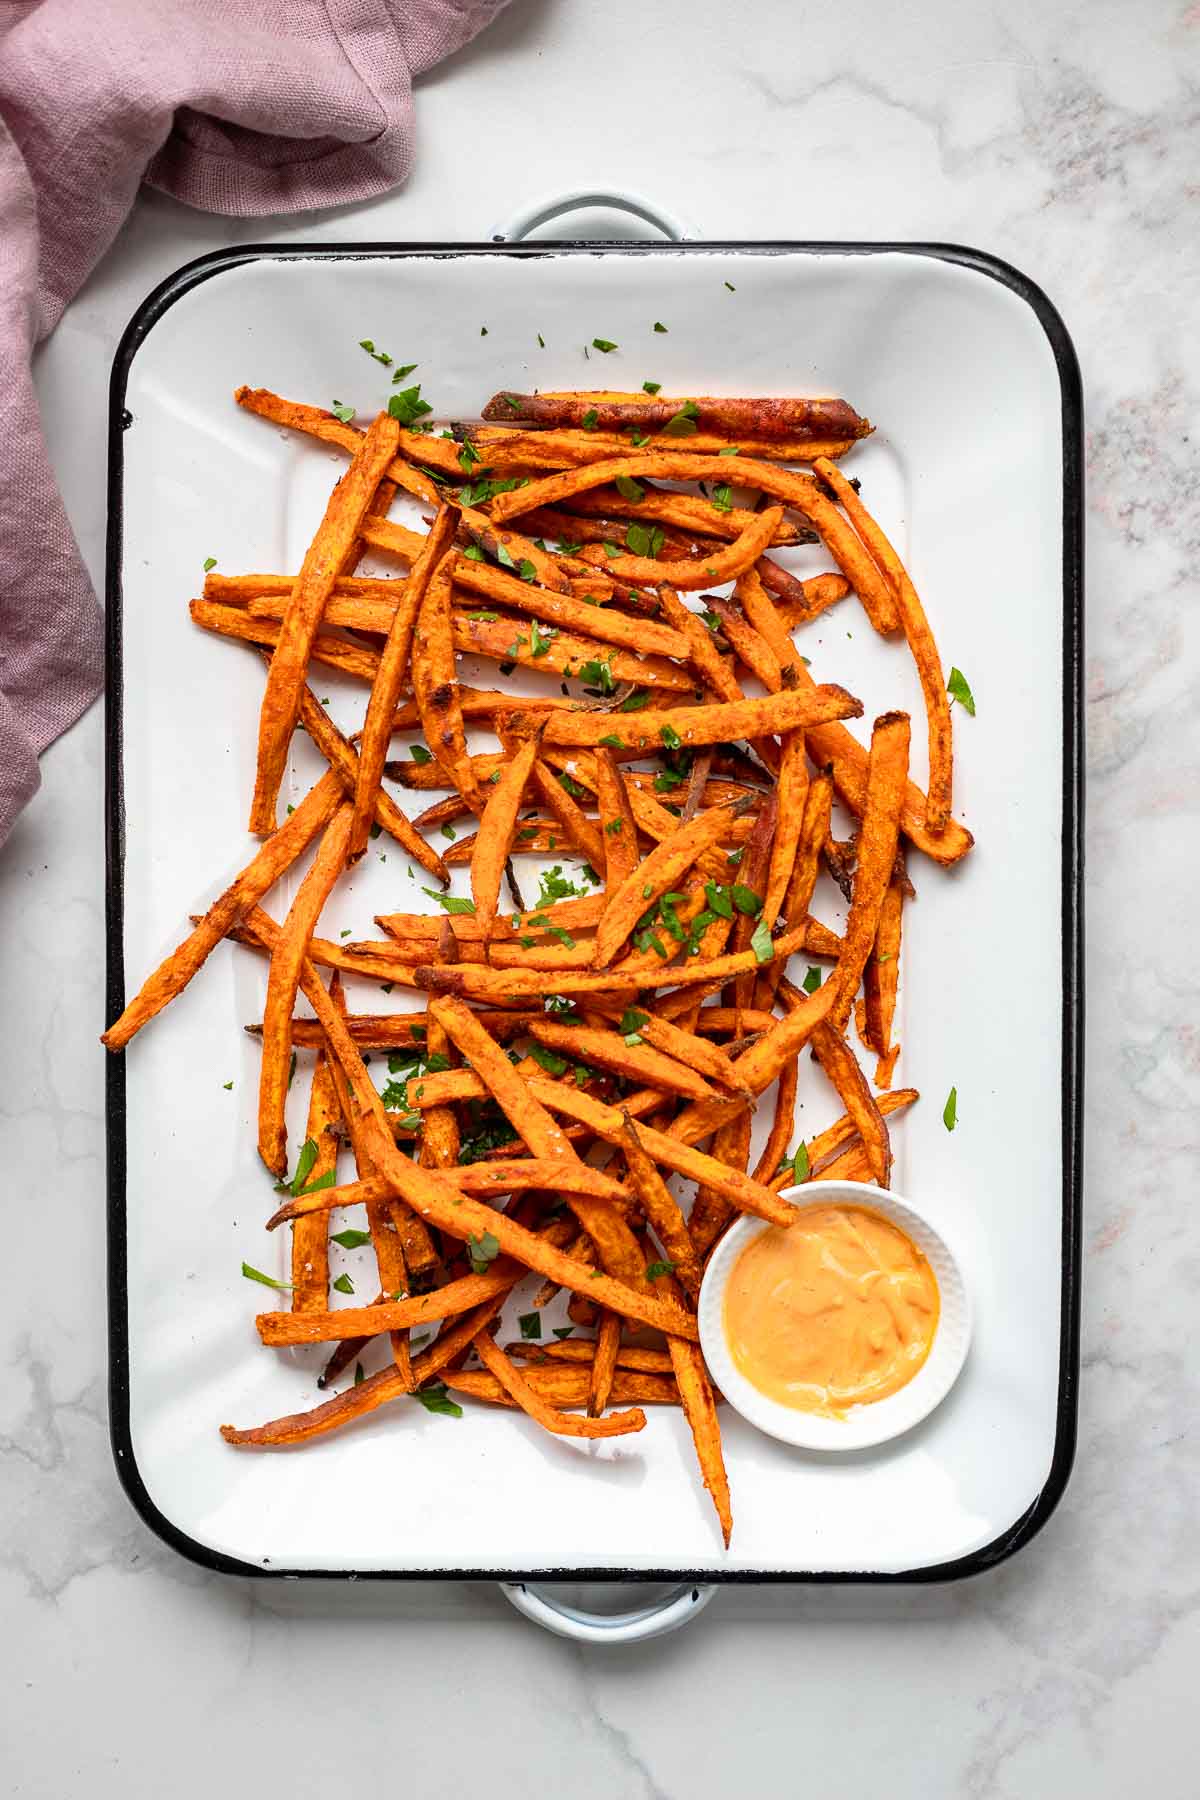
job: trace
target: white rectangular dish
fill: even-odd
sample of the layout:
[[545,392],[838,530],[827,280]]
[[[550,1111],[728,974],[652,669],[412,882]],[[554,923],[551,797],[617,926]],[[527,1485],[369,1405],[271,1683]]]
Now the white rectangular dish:
[[[683,1579],[916,1579],[965,1574],[1004,1557],[1044,1523],[1065,1485],[1074,1443],[1080,1183],[1080,860],[1081,406],[1074,352],[1053,307],[1017,272],[975,253],[937,246],[540,244],[236,250],[190,265],[148,298],[129,328],[113,369],[109,557],[109,1015],[251,854],[245,830],[262,674],[257,656],[197,631],[186,609],[210,555],[223,571],[295,571],[343,457],[246,415],[231,400],[242,382],[319,404],[383,405],[388,377],[358,347],[365,336],[412,363],[438,418],[472,417],[497,388],[662,384],[665,393],[842,393],[878,427],[847,463],[914,573],[946,662],[965,671],[979,709],[956,728],[957,808],[977,848],[950,873],[912,855],[917,900],[906,910],[899,1079],[924,1095],[896,1129],[895,1188],[914,1197],[956,1248],[970,1288],[976,1328],[968,1367],[947,1402],[904,1439],[842,1459],[805,1456],[724,1417],[736,1525],[731,1550],[721,1550],[679,1413],[656,1410],[638,1437],[595,1446],[548,1439],[531,1424],[478,1406],[454,1422],[402,1400],[345,1431],[284,1455],[232,1451],[216,1431],[316,1405],[313,1353],[265,1353],[252,1327],[264,1293],[240,1277],[241,1260],[280,1273],[287,1246],[261,1230],[273,1200],[253,1139],[258,1050],[241,1028],[261,1016],[265,969],[253,955],[224,945],[178,1001],[109,1066],[111,1420],[118,1467],[133,1502],[163,1538],[207,1566],[240,1573]],[[807,630],[814,676],[848,685],[873,713],[900,704],[923,718],[916,677],[902,648],[880,642],[848,600]],[[381,840],[337,891],[320,930],[370,936],[377,910],[428,909],[397,845]],[[318,689],[345,730],[360,723],[363,689],[322,671]],[[298,738],[286,799],[298,799],[320,765]],[[810,1134],[834,1115],[811,1084],[798,1123]],[[303,1136],[303,1083],[295,1083],[290,1136]],[[799,571],[830,566],[820,550],[793,554]],[[915,729],[913,779],[925,782],[923,730]],[[947,1132],[941,1108],[956,1086],[959,1125]],[[584,361],[594,335],[621,350]],[[426,798],[392,790],[415,813]]]

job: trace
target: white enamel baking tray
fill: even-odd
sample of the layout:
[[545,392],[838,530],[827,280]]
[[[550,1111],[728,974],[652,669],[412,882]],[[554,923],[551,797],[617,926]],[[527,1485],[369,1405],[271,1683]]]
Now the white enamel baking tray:
[[[968,675],[978,717],[958,717],[957,804],[979,847],[949,875],[913,856],[917,900],[907,909],[899,1077],[926,1096],[896,1128],[896,1182],[955,1243],[970,1290],[976,1329],[968,1366],[947,1403],[903,1440],[844,1459],[797,1452],[724,1415],[736,1523],[732,1549],[722,1551],[680,1415],[654,1412],[639,1437],[595,1448],[548,1438],[526,1422],[475,1406],[458,1422],[406,1402],[292,1454],[235,1453],[216,1434],[219,1422],[251,1423],[317,1403],[314,1360],[259,1348],[251,1318],[270,1299],[239,1274],[242,1259],[282,1275],[287,1245],[262,1233],[273,1196],[253,1149],[257,1049],[240,1028],[261,1015],[265,972],[253,955],[223,945],[188,991],[110,1067],[111,1378],[114,1449],[129,1496],[164,1539],[211,1568],[248,1573],[679,1579],[917,1579],[963,1574],[997,1561],[1036,1531],[1064,1488],[1074,1441],[1079,1207],[1079,906],[1080,394],[1071,342],[1046,298],[1014,270],[976,253],[935,245],[540,244],[236,250],[191,264],[145,301],[114,366],[109,587],[109,1016],[251,852],[244,826],[263,670],[253,654],[197,632],[185,610],[209,555],[225,570],[295,570],[341,459],[239,412],[230,395],[242,381],[319,403],[381,404],[388,377],[357,345],[368,336],[416,371],[439,416],[470,417],[496,387],[662,384],[667,392],[843,393],[879,425],[852,468],[915,572],[946,659]],[[848,601],[808,633],[813,672],[848,684],[875,711],[921,701],[904,647],[882,645]],[[322,932],[374,936],[373,913],[421,903],[397,848],[380,839],[325,915]],[[359,722],[363,693],[322,673],[318,689],[347,730]],[[808,1073],[800,1122],[811,1133],[836,1110]],[[299,739],[289,796],[304,792],[316,767]],[[594,335],[621,345],[610,357],[582,355]],[[950,1086],[959,1094],[956,1132],[941,1122]],[[303,1136],[303,1083],[297,1080],[292,1138]],[[916,729],[913,773],[923,781],[923,730]],[[793,567],[829,566],[819,551],[803,551]]]

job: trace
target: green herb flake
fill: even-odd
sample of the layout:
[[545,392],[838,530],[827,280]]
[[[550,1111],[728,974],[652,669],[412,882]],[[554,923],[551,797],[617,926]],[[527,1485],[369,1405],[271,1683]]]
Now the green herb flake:
[[645,489],[641,484],[629,476],[623,474],[617,476],[615,484],[620,494],[628,501],[633,504],[640,504],[645,498]]
[[592,346],[603,353],[607,354],[617,350],[619,346],[615,342],[597,337],[592,339]]
[[410,427],[423,415],[432,411],[430,404],[421,398],[420,384],[391,395],[388,402],[388,413],[404,427]]
[[536,1043],[530,1047],[530,1056],[549,1074],[556,1077],[565,1073],[569,1065],[568,1060],[542,1045]]
[[676,1265],[672,1260],[659,1260],[650,1263],[647,1267],[645,1273],[648,1279],[655,1280],[664,1275],[668,1275],[674,1272]]
[[429,765],[433,760],[431,752],[422,744],[414,743],[409,748],[410,757],[414,763],[421,765]]
[[536,619],[531,622],[531,639],[530,646],[531,656],[536,659],[545,656],[548,652],[554,639],[557,635],[557,630],[553,628],[540,629]]
[[459,1403],[451,1398],[445,1384],[437,1383],[417,1390],[413,1396],[429,1413],[458,1418],[463,1418],[463,1408]]
[[566,1327],[558,1327],[552,1328],[553,1335],[560,1340],[564,1340],[572,1336],[574,1331],[574,1326],[568,1326]]
[[653,326],[654,333],[663,334],[667,333],[668,329],[662,322],[656,321]]
[[958,701],[971,717],[976,716],[976,708],[972,692],[966,679],[957,667],[952,667],[947,683],[947,692],[951,698],[951,703]]
[[402,365],[396,369],[392,376],[392,383],[394,384],[405,378],[415,370],[418,364],[414,362],[406,365]]
[[710,501],[716,511],[727,514],[732,508],[732,487],[727,484],[721,484],[714,488],[710,497]]
[[585,413],[581,421],[582,428],[589,431],[596,430],[598,423],[598,412],[594,407],[588,409]]
[[660,738],[664,746],[672,751],[681,747],[681,738],[673,726],[668,724],[660,727]]
[[649,690],[641,689],[630,695],[618,705],[617,712],[626,713],[641,710],[649,704],[651,697]]
[[352,1280],[347,1273],[343,1273],[331,1284],[335,1291],[347,1295],[353,1295],[355,1291]]
[[234,1085],[232,1080],[223,1084],[224,1091],[231,1091]]
[[[618,735],[614,733],[609,733],[599,739],[600,745],[619,749],[624,747],[622,738]],[[605,828],[611,831],[612,824]],[[614,822],[619,826],[620,820]]]
[[486,1274],[489,1266],[500,1254],[499,1241],[493,1233],[485,1230],[479,1237],[468,1235],[467,1246],[473,1272],[477,1274]]
[[243,1261],[241,1265],[241,1272],[244,1277],[255,1281],[265,1286],[284,1292],[292,1291],[292,1284],[279,1281],[265,1274]]
[[439,904],[446,913],[452,915],[475,915],[475,905],[473,899],[444,894],[422,887],[422,892]]
[[740,447],[735,446],[721,449],[717,454],[722,457],[734,457],[740,454]]
[[348,1250],[361,1247],[371,1242],[371,1235],[369,1231],[353,1229],[347,1229],[339,1233],[331,1235],[331,1241]]
[[765,918],[760,916],[751,938],[751,947],[759,964],[766,964],[774,959],[774,946],[770,930]]
[[956,1128],[957,1118],[957,1087],[952,1085],[943,1112],[943,1122],[947,1130],[952,1132]]
[[518,1323],[522,1338],[528,1340],[540,1339],[542,1335],[542,1323],[541,1314],[535,1310],[518,1316]]
[[665,534],[662,527],[656,525],[650,526],[635,522],[630,524],[626,533],[626,546],[633,555],[651,559],[657,559],[665,541]]
[[206,574],[217,566],[217,559],[210,556],[203,561],[203,569]]
[[643,391],[651,395],[657,395],[661,390],[661,383],[647,380],[643,382]]
[[738,911],[748,916],[753,916],[760,912],[762,907],[762,899],[755,891],[742,884],[735,884],[731,890],[732,900]]
[[540,348],[545,348],[545,340],[541,333],[537,333],[537,341]]

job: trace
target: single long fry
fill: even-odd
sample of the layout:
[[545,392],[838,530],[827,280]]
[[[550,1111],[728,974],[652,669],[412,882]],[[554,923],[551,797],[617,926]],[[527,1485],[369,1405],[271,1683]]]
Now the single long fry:
[[875,942],[881,907],[893,875],[907,774],[910,721],[905,713],[888,713],[876,720],[872,735],[864,813],[858,839],[858,859],[852,901],[836,971],[829,984],[836,990],[836,1004],[830,1016],[839,1029],[844,1031],[867,959]]
[[509,424],[526,421],[546,426],[581,426],[587,418],[587,428],[614,432],[633,427],[642,433],[660,430],[682,414],[699,429],[730,436],[839,438],[866,436],[872,427],[843,399],[722,398],[702,396],[687,400],[660,397],[612,400],[602,393],[522,394],[504,390],[492,397],[482,409],[482,419]]
[[[548,1362],[540,1365],[527,1363],[523,1373],[531,1390],[541,1402],[558,1409],[586,1406],[591,1376],[590,1367]],[[672,1375],[629,1370],[618,1367],[613,1379],[610,1399],[615,1403],[632,1402],[639,1407],[648,1404],[678,1406],[680,1402],[678,1388]],[[452,1368],[445,1373],[445,1385],[455,1393],[518,1411],[525,1410],[490,1370]]]
[[[593,1340],[571,1338],[552,1342],[522,1340],[505,1345],[506,1354],[516,1361],[542,1365],[558,1362],[591,1365],[596,1347]],[[617,1350],[616,1368],[665,1375],[673,1373],[669,1352],[622,1343]]]
[[694,1099],[710,1098],[714,1091],[706,1080],[693,1069],[645,1043],[630,1045],[618,1032],[556,1023],[548,1018],[531,1023],[530,1032],[537,1042],[562,1052],[584,1064],[598,1064],[643,1085],[650,1085]]
[[[692,1069],[720,1087],[738,1092],[740,1084],[735,1065],[725,1050],[656,1013],[639,1011],[636,1031],[645,1043]],[[596,1009],[615,1024],[621,1017],[621,1010],[602,1006]],[[773,1024],[774,1020],[768,1016],[768,1023]]]
[[458,701],[450,602],[451,584],[448,561],[444,556],[431,576],[418,609],[411,654],[412,681],[426,739],[435,758],[474,811],[482,814],[485,800],[470,766],[461,707]]
[[827,1020],[813,1033],[813,1053],[838,1093],[860,1136],[874,1182],[883,1189],[889,1187],[892,1156],[887,1125],[846,1037]]
[[374,420],[346,475],[334,490],[323,519],[304,560],[287,607],[268,674],[261,710],[255,786],[249,830],[263,837],[275,829],[275,810],[289,745],[297,720],[311,643],[346,555],[358,535],[370,503],[398,444],[397,422],[383,413]]
[[596,798],[603,853],[605,884],[604,905],[608,904],[615,892],[636,866],[639,853],[637,826],[621,772],[610,749],[602,746],[594,753],[593,762]]
[[158,967],[100,1040],[112,1051],[123,1049],[133,1036],[190,982],[216,945],[285,872],[334,815],[343,794],[337,777],[331,772],[322,778],[294,811],[211,906],[186,939]]
[[365,851],[368,833],[375,811],[395,712],[409,664],[415,622],[429,584],[454,537],[460,516],[456,508],[443,505],[403,587],[380,658],[366,713],[361,741],[348,860],[357,861]]
[[670,583],[658,583],[657,591],[663,612],[668,621],[687,641],[689,659],[710,691],[723,701],[733,703],[743,701],[745,697],[732,669],[721,656],[706,625],[681,601]]
[[[243,408],[290,429],[296,429],[355,454],[362,446],[364,434],[325,409],[284,399],[268,390],[243,386],[234,391],[234,399]],[[429,438],[401,429],[398,433],[398,447],[407,455],[415,455],[419,461],[456,476],[461,474],[457,449],[446,441]],[[401,456],[396,456],[385,471],[387,478],[435,506],[440,496],[436,485]]]
[[478,1022],[477,1017],[459,1000],[449,996],[432,1000],[429,1009],[474,1071],[485,1084],[533,1155],[547,1159],[564,1158],[572,1161],[574,1154],[561,1129],[541,1105],[534,1101],[504,1052]]
[[[274,650],[279,643],[282,624],[236,607],[223,605],[206,600],[194,599],[188,603],[192,621],[213,633]],[[309,658],[370,684],[374,681],[378,666],[378,655],[376,651],[318,631],[309,644]],[[273,610],[283,610],[272,602]]]
[[730,1543],[732,1528],[731,1500],[712,1385],[699,1347],[673,1337],[667,1342],[683,1409],[691,1431],[703,1482],[710,1494],[717,1514],[726,1548]]
[[672,468],[680,472],[679,479],[691,478],[686,466],[703,461],[709,465],[707,477],[720,484],[730,479],[729,469],[719,458],[735,454],[739,457],[739,470],[752,459],[769,463],[813,463],[817,458],[842,456],[854,446],[855,439],[766,438],[742,434],[734,441],[719,433],[699,432],[685,439],[662,433],[647,438],[646,446],[630,451],[630,440],[616,433],[570,429],[506,430],[498,426],[483,425],[472,430],[471,441],[495,472],[543,473],[547,468],[569,470],[600,463],[607,467],[619,458],[622,471],[637,478],[671,478]]
[[604,846],[599,827],[585,815],[560,778],[540,761],[535,763],[532,774],[534,784],[543,801],[570,842],[594,869],[599,870],[604,859]]
[[[627,1210],[630,1196],[621,1182],[577,1158],[569,1163],[557,1158],[520,1157],[458,1166],[447,1166],[423,1161],[423,1167],[437,1167],[458,1190],[494,1201],[508,1194],[529,1190],[545,1190],[586,1194],[613,1201]],[[291,1219],[351,1205],[378,1203],[386,1199],[391,1188],[383,1178],[371,1177],[303,1194],[284,1202],[266,1223],[268,1231]],[[427,1131],[430,1115],[441,1110],[441,1103],[426,1105],[424,1099],[414,1102],[422,1107]],[[486,1092],[481,1081],[472,1075],[477,1098]]]
[[595,1353],[590,1372],[590,1382],[587,1401],[587,1413],[591,1419],[602,1415],[609,1402],[616,1370],[623,1323],[618,1315],[603,1311],[598,1322],[595,1344]]
[[[298,1219],[292,1236],[291,1253],[293,1312],[310,1313],[326,1310],[328,1304],[329,1254],[327,1217],[322,1214]],[[316,1146],[316,1155],[308,1176],[308,1185],[336,1176],[339,1141],[335,1125],[341,1120],[336,1090],[326,1057],[322,1050],[313,1069],[305,1138]]]
[[881,1058],[886,1058],[892,1050],[892,1031],[898,991],[898,977],[902,932],[902,913],[905,895],[904,882],[893,878],[881,903],[874,946],[864,970],[866,1040]]
[[661,563],[653,557],[622,555],[607,560],[606,571],[614,578],[640,584],[666,582],[678,589],[697,589],[711,584],[718,585],[734,579],[755,562],[771,541],[783,515],[779,506],[754,515],[737,539],[716,551],[705,561],[688,559]]
[[535,733],[521,744],[501,772],[500,781],[491,787],[481,820],[471,864],[471,885],[475,906],[475,918],[481,937],[487,939],[491,934],[496,915],[502,879],[525,788],[540,749],[540,733]]
[[645,1427],[645,1414],[638,1408],[600,1418],[574,1418],[556,1410],[544,1400],[527,1378],[503,1352],[485,1329],[476,1335],[474,1346],[480,1359],[514,1401],[545,1430],[557,1435],[589,1439],[598,1439],[625,1435]]
[[[862,703],[834,684],[810,691],[787,691],[737,702],[677,709],[669,712],[647,710],[624,717],[583,711],[553,714],[546,722],[543,745],[589,749],[613,738],[613,749],[651,750],[675,742],[689,748],[779,733],[799,728],[807,730],[830,720],[862,716]],[[514,733],[523,734],[533,729],[535,716],[516,709],[507,722]]]
[[508,1259],[499,1258],[486,1274],[466,1276],[435,1291],[367,1307],[350,1307],[318,1312],[270,1312],[259,1314],[255,1321],[261,1342],[268,1347],[326,1342],[404,1329],[465,1313],[490,1298],[506,1293],[523,1272],[518,1264]]
[[703,1272],[696,1255],[688,1227],[681,1210],[643,1144],[641,1130],[627,1111],[622,1111],[623,1130],[621,1146],[632,1183],[650,1224],[674,1268],[674,1274],[694,1305],[698,1296]]
[[[734,1216],[734,1207],[727,1191],[710,1185],[700,1187],[689,1220],[689,1232],[696,1254],[703,1258]],[[729,1169],[745,1173],[748,1165],[751,1130],[751,1120],[748,1112],[744,1110],[720,1125],[713,1137],[711,1154],[715,1161]]]
[[637,653],[592,636],[550,628],[535,633],[535,623],[519,617],[492,618],[486,613],[456,609],[452,622],[455,649],[504,663],[515,663],[542,673],[550,672],[587,681],[593,686],[604,679],[593,674],[591,664],[606,668],[612,684],[630,683],[668,692],[688,692],[694,684],[689,673],[661,656]]

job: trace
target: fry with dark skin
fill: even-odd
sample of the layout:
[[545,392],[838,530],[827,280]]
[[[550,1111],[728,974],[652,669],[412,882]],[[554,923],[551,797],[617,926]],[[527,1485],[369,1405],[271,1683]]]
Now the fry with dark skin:
[[735,399],[700,396],[691,400],[642,397],[612,401],[606,395],[583,392],[566,394],[501,392],[488,401],[481,412],[484,420],[510,424],[529,422],[551,427],[580,427],[587,417],[589,429],[617,432],[632,427],[643,433],[660,431],[686,408],[697,429],[734,437],[744,435],[767,438],[852,438],[866,436],[872,427],[842,399]]

